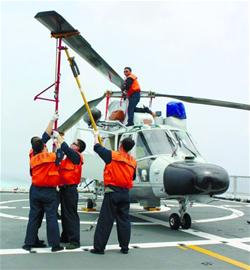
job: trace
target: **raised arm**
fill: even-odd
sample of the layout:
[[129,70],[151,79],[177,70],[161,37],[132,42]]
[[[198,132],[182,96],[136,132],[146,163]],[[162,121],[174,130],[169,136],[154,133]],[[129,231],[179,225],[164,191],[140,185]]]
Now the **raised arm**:
[[45,131],[50,137],[51,137],[53,129],[54,122],[59,118],[58,112],[55,112],[52,117],[51,120],[50,120],[48,125]]
[[64,138],[58,133],[56,134],[57,140],[58,142],[61,147],[62,150],[65,155],[71,160],[73,164],[80,164],[81,160],[79,153],[74,150],[70,147],[68,145],[64,140]]

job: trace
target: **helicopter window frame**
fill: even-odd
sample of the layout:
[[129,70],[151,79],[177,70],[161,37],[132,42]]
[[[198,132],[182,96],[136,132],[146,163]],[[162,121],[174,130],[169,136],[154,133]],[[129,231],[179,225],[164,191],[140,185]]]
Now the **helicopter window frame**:
[[[194,154],[196,156],[201,155],[198,150],[192,139],[192,138],[187,131],[176,129],[171,129],[171,132],[179,147],[184,153],[186,153],[190,154],[190,152]],[[184,134],[186,138],[183,137],[183,133]],[[187,138],[188,140],[185,139]]]
[[[137,160],[141,160],[152,157],[162,155],[172,155],[176,147],[175,144],[174,140],[170,140],[169,136],[170,136],[165,129],[154,129],[150,130],[141,130],[137,132],[137,136],[135,153],[136,157]],[[154,135],[155,132],[155,139],[150,139],[146,137],[146,133],[150,133],[152,134],[150,136]],[[139,153],[139,148],[143,150],[144,151],[143,153]],[[159,142],[161,146],[159,148]],[[168,146],[168,148],[165,147]]]
[[103,143],[104,147],[112,151],[115,151],[116,149],[116,135],[105,132],[101,132],[100,130],[100,135],[102,138]]

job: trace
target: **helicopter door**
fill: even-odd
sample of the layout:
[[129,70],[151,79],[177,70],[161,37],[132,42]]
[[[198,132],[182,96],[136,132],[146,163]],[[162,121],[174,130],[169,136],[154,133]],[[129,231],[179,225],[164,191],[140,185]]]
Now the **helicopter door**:
[[149,169],[152,163],[155,159],[155,157],[149,157],[153,155],[151,150],[148,145],[142,132],[138,132],[137,134],[136,143],[135,152],[137,163],[137,176],[136,181],[140,182],[141,183],[149,183],[150,180],[149,177],[150,172]]
[[174,144],[171,140],[165,130],[159,129],[155,129],[151,130],[146,130],[137,132],[136,151],[137,167],[138,177],[138,181],[142,183],[150,183],[151,187],[155,186],[155,190],[158,195],[158,186],[162,187],[163,177],[163,173],[166,166],[173,161],[172,156],[175,148]]

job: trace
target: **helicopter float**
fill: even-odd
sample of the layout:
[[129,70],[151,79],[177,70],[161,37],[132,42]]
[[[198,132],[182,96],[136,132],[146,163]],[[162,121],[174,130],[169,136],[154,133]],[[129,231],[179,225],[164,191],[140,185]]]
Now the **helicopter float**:
[[[109,102],[110,98],[121,98],[121,91],[107,92],[102,96],[90,101],[79,109],[62,124],[57,129],[63,133],[74,127],[76,138],[85,138],[88,133],[90,138],[95,127],[91,123],[91,117],[95,118],[99,133],[103,140],[104,146],[112,150],[117,150],[121,141],[127,137],[132,137],[135,142],[135,146],[130,153],[137,159],[137,174],[131,194],[131,202],[139,202],[144,208],[159,207],[162,200],[173,199],[179,202],[179,213],[172,213],[169,218],[170,227],[176,230],[181,226],[185,230],[191,227],[191,216],[186,212],[190,203],[210,201],[212,196],[223,193],[229,188],[229,175],[222,167],[206,162],[197,149],[191,135],[186,128],[185,109],[182,103],[170,102],[167,106],[168,110],[165,118],[158,112],[154,118],[148,113],[135,113],[134,120],[134,126],[128,127],[123,123],[123,119],[112,117],[113,113],[119,111],[125,111],[119,102]],[[82,57],[97,70],[120,89],[124,82],[117,72],[105,62],[102,58],[80,34],[78,30],[71,26],[61,15],[54,11],[46,11],[37,13],[35,18],[50,30],[52,36],[59,40],[58,55],[65,49],[62,45],[62,41]],[[142,91],[141,98],[170,98],[186,102],[246,110],[250,110],[250,105],[218,100],[165,94],[152,92]],[[94,152],[88,152],[84,154],[85,160],[83,173],[82,177],[102,184],[104,163]],[[100,112],[94,108],[106,97],[106,114],[104,120],[100,120]],[[78,79],[79,71],[73,58],[68,57],[74,76],[79,84]],[[78,123],[83,117],[88,124],[87,128]],[[55,83],[56,88],[59,87],[59,78]],[[86,112],[90,113],[90,117],[86,117]],[[92,108],[91,113],[88,108]]]

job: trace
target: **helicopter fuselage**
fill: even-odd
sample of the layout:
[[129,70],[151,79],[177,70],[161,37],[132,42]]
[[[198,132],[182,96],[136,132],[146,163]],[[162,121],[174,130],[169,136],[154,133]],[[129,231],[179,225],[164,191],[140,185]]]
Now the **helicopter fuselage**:
[[[137,175],[134,181],[134,186],[130,193],[132,202],[138,202],[145,207],[154,207],[160,205],[160,200],[172,198],[180,201],[185,199],[194,200],[202,196],[203,199],[208,198],[215,194],[220,194],[226,191],[229,185],[229,177],[226,171],[222,167],[206,162],[199,152],[191,136],[183,126],[163,124],[145,125],[139,125],[128,128],[117,121],[101,121],[98,123],[100,134],[103,139],[103,145],[107,148],[114,151],[118,150],[120,142],[127,137],[132,137],[135,142],[135,146],[130,153],[137,161]],[[102,183],[103,179],[103,172],[105,164],[90,146],[85,153],[85,162],[83,172],[83,179],[94,179]],[[93,137],[91,128],[83,128],[77,127],[76,137],[85,139],[89,135],[89,140]]]

